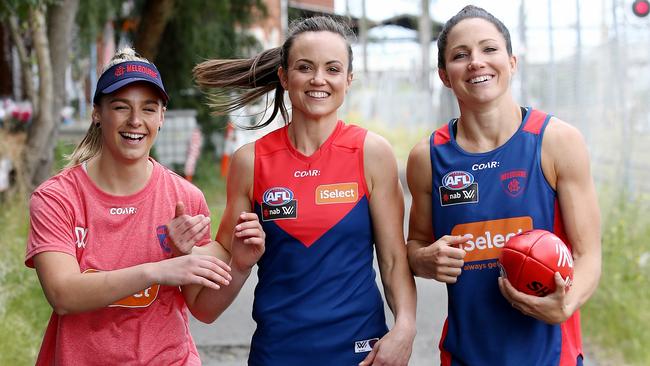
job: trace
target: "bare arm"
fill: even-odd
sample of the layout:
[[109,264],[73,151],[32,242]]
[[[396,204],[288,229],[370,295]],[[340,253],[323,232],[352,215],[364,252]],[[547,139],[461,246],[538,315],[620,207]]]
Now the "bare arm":
[[403,191],[398,179],[396,159],[388,142],[375,134],[367,133],[364,149],[364,162],[366,179],[370,193],[370,208],[381,277],[387,302],[395,317],[395,327],[379,341],[364,363],[373,359],[379,364],[406,365],[410,356],[415,332],[416,293],[414,280],[408,264],[403,230],[404,214]]
[[219,289],[209,288],[199,288],[195,286],[190,289],[184,289],[186,301],[191,312],[198,319],[207,323],[212,322],[232,303],[250,274],[252,267],[259,259],[264,251],[264,234],[256,214],[251,212],[254,164],[254,144],[250,143],[238,150],[233,157],[227,183],[227,201],[215,241],[203,247],[197,247],[193,248],[193,254],[207,254],[216,256],[225,262],[230,264],[231,270],[231,279],[228,286],[223,286]]
[[559,205],[567,238],[572,247],[574,263],[574,279],[572,287],[566,293],[563,282],[556,276],[557,291],[543,298],[529,297],[514,290],[509,284],[504,289],[506,296],[517,307],[525,313],[550,323],[559,323],[567,319],[586,302],[597,288],[601,272],[601,238],[600,215],[595,188],[591,174],[589,157],[585,142],[577,129],[560,120],[553,119],[546,129],[542,147],[542,164],[545,176],[558,195]]
[[447,283],[455,283],[457,278],[461,273],[465,251],[457,246],[467,241],[471,237],[451,236],[446,235],[434,242],[432,219],[432,173],[429,149],[429,139],[425,138],[416,145],[410,153],[407,165],[407,179],[412,199],[412,203],[409,218],[409,227],[407,247],[409,264],[415,275],[420,277],[434,279]]
[[84,312],[105,307],[119,300],[143,290],[155,284],[174,286],[189,284],[195,284],[215,289],[226,283],[227,272],[221,268],[216,258],[208,256],[188,256],[168,259],[157,262],[146,263],[122,269],[109,271],[89,273],[81,273],[79,265],[75,257],[65,253],[57,252],[45,252],[37,254],[34,258],[34,265],[46,297],[56,313],[61,315]]

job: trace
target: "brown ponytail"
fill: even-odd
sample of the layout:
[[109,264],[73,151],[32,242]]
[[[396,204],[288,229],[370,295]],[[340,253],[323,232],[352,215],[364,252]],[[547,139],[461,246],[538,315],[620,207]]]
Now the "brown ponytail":
[[[261,128],[267,125],[280,113],[286,122],[288,118],[288,113],[283,101],[284,89],[281,84],[277,71],[281,63],[281,48],[277,47],[264,51],[252,59],[214,60],[209,60],[201,63],[194,67],[193,72],[197,85],[202,88],[216,89],[213,93],[209,94],[209,106],[219,114],[227,114],[254,102],[271,91],[275,89],[275,96],[272,114],[266,121],[249,129]],[[232,90],[238,95],[232,97]]]
[[241,127],[245,129],[256,129],[268,126],[280,112],[286,124],[288,122],[288,113],[284,101],[284,91],[277,72],[279,67],[288,68],[288,56],[292,45],[296,37],[302,33],[325,31],[340,35],[346,42],[349,56],[348,73],[352,72],[352,51],[349,40],[353,37],[353,33],[348,26],[327,16],[319,16],[295,21],[291,24],[287,38],[282,46],[267,50],[250,59],[226,59],[208,60],[197,65],[193,70],[195,81],[200,88],[211,89],[208,95],[209,103],[215,114],[222,115],[236,110],[252,103],[275,89],[272,114],[267,120],[253,127]]

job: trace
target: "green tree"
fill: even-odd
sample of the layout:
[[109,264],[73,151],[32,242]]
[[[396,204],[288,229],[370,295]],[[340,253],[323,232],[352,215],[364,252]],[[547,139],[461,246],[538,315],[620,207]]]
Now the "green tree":
[[[170,108],[180,109],[184,108],[197,110],[197,119],[202,125],[203,132],[207,134],[216,129],[223,127],[226,121],[225,117],[211,116],[203,96],[195,86],[192,77],[192,68],[198,63],[210,58],[248,57],[252,49],[259,45],[253,37],[237,30],[246,26],[255,20],[254,14],[265,15],[265,9],[260,0],[240,0],[236,1],[222,0],[203,1],[192,0],[182,3],[178,2],[160,41],[165,47],[159,47],[155,62],[164,78],[165,84],[171,99]],[[188,26],[188,24],[200,24],[201,26]]]
[[[52,171],[54,146],[57,139],[60,111],[65,102],[64,74],[71,61],[84,57],[107,21],[119,23],[128,19],[137,23],[137,29],[130,34],[131,40],[137,50],[156,63],[163,74],[172,99],[172,108],[194,108],[199,110],[200,120],[209,120],[201,95],[193,86],[191,70],[195,64],[209,57],[230,57],[240,54],[242,48],[253,44],[252,38],[244,36],[236,29],[243,29],[252,19],[252,13],[265,14],[261,0],[137,0],[133,1],[115,0],[104,1],[54,0],[0,0],[0,19],[7,23],[12,43],[20,57],[24,94],[32,103],[34,114],[27,136],[21,167],[20,178],[24,186],[30,190],[49,177]],[[36,74],[31,73],[35,64]]]
[[[78,6],[78,0],[45,1],[37,0],[3,0],[0,10],[0,17],[8,20],[10,32],[21,62],[26,93],[31,102],[34,113],[32,122],[27,133],[26,147],[23,154],[20,178],[24,185],[29,189],[39,184],[49,176],[51,171],[58,128],[58,117],[64,101],[62,93],[53,91],[64,90],[64,75],[69,63],[69,53],[72,27]],[[37,67],[38,87],[33,84],[31,69],[32,64],[30,52]],[[26,39],[31,40],[31,48],[26,45]]]

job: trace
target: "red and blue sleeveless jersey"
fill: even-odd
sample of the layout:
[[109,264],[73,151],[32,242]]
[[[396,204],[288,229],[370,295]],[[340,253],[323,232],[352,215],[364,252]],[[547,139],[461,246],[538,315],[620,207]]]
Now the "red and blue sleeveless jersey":
[[517,132],[503,145],[489,152],[471,153],[464,150],[458,145],[453,134],[454,119],[434,132],[430,139],[430,152],[432,168],[432,210],[434,234],[436,239],[448,234],[455,235],[472,234],[474,238],[461,246],[466,252],[464,268],[456,283],[447,285],[448,299],[448,314],[440,340],[441,364],[445,366],[454,365],[529,365],[575,365],[582,352],[578,311],[562,325],[551,325],[523,314],[511,306],[499,291],[497,280],[499,276],[498,259],[501,249],[509,238],[517,233],[531,229],[542,229],[554,232],[570,246],[564,234],[556,193],[546,180],[541,167],[541,150],[543,134],[551,116],[528,107]]
[[295,149],[289,141],[286,127],[274,131],[255,142],[254,189],[254,204],[266,234],[266,250],[258,264],[258,283],[256,287],[252,316],[258,325],[253,336],[248,365],[356,365],[365,358],[375,342],[387,332],[382,297],[376,284],[373,266],[373,235],[369,207],[369,200],[363,165],[363,146],[367,131],[359,127],[347,125],[339,121],[333,133],[313,155],[307,157]]

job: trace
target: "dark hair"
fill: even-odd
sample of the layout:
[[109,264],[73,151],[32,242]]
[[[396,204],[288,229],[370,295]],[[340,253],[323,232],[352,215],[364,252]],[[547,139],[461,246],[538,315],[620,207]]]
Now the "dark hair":
[[[318,16],[294,21],[290,25],[287,37],[282,46],[269,49],[251,58],[245,59],[216,59],[205,61],[194,67],[193,74],[197,85],[202,88],[217,89],[209,93],[209,106],[218,114],[223,114],[231,112],[250,104],[275,89],[272,114],[266,121],[252,127],[242,127],[248,129],[258,129],[267,125],[280,113],[287,124],[288,115],[284,100],[284,89],[281,84],[278,74],[278,67],[288,68],[288,59],[290,51],[296,37],[304,32],[320,32],[325,31],[340,35],[346,42],[348,54],[348,73],[352,72],[352,64],[353,56],[350,41],[353,37],[353,33],[346,24],[326,16]],[[236,95],[232,96],[234,90]]]
[[508,55],[512,56],[512,48],[510,35],[508,30],[502,22],[490,13],[482,8],[472,5],[468,5],[451,18],[445,23],[437,41],[438,51],[438,66],[441,70],[446,68],[445,56],[445,52],[447,45],[447,38],[449,33],[453,27],[463,20],[471,18],[481,18],[493,24],[503,36],[506,44]]

